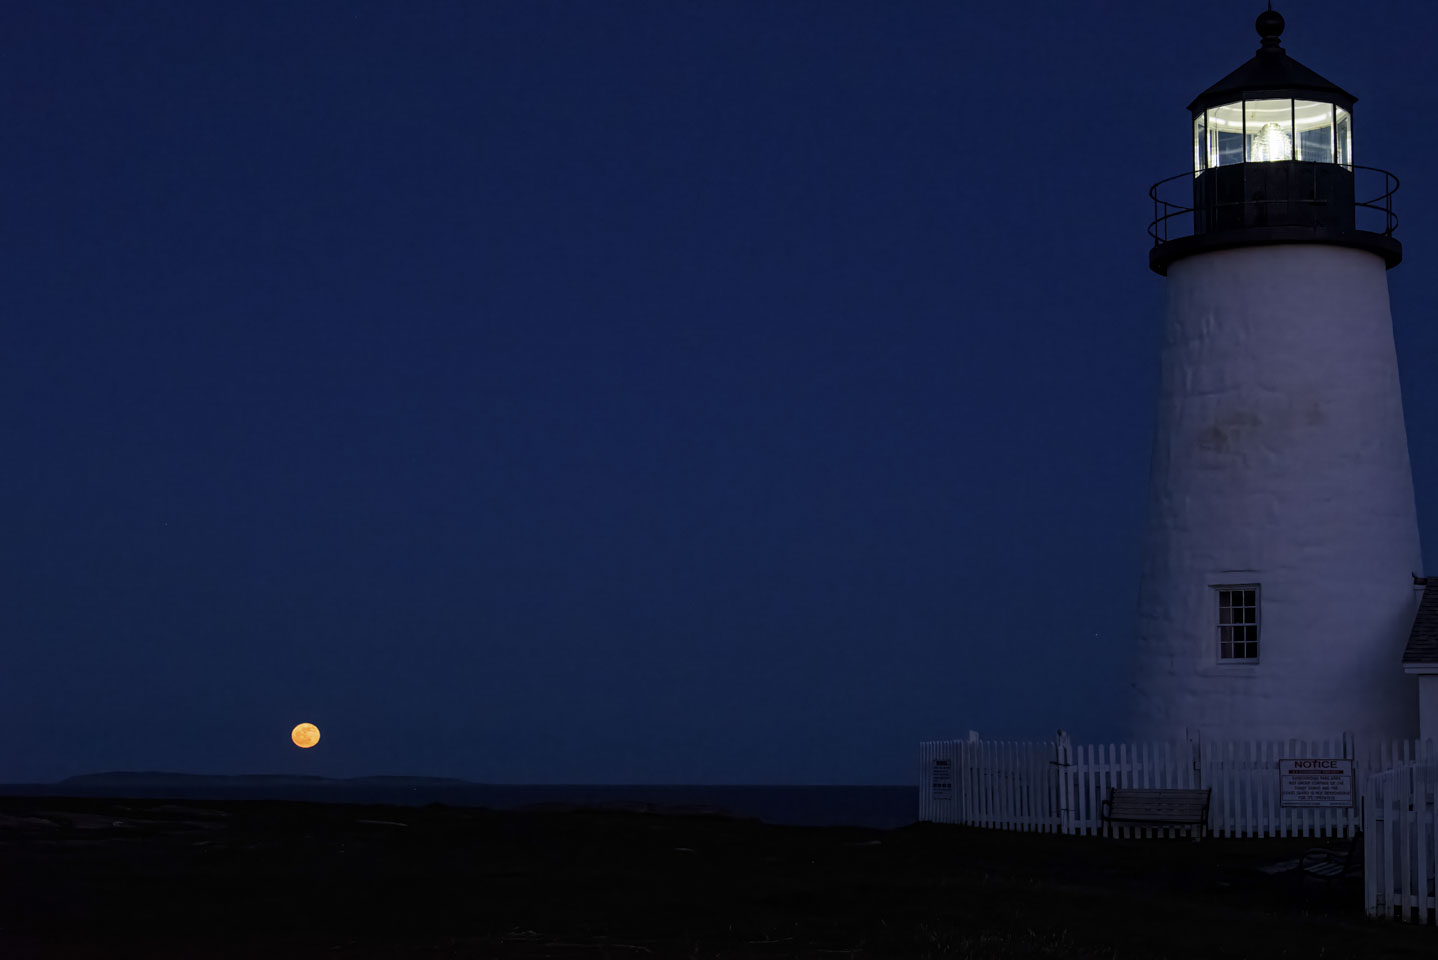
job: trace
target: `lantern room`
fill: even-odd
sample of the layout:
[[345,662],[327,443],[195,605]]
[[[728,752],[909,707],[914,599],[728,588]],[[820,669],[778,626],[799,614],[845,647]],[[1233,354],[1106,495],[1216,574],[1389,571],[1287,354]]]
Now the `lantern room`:
[[1248,162],[1274,162],[1291,161],[1348,164],[1352,162],[1352,110],[1329,101],[1308,99],[1266,97],[1261,99],[1243,100],[1197,111],[1194,120],[1194,172],[1199,174],[1208,169]]
[[1285,20],[1270,8],[1255,23],[1262,43],[1255,56],[1199,95],[1190,105],[1192,170],[1155,184],[1150,192],[1155,205],[1150,266],[1162,275],[1177,258],[1208,250],[1274,243],[1325,243],[1366,248],[1380,254],[1390,267],[1401,261],[1401,246],[1392,235],[1397,223],[1390,204],[1398,179],[1385,171],[1354,163],[1354,104],[1356,98],[1289,56],[1280,43]]

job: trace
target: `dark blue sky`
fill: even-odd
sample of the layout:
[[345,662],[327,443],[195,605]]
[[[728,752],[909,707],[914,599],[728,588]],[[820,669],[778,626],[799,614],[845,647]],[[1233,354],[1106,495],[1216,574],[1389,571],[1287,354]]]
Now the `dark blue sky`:
[[[964,734],[1115,736],[1134,624],[1163,281],[1147,270],[1148,184],[1189,164],[1188,100],[1253,54],[1258,3],[616,2],[19,3],[0,10],[0,91],[3,95],[1,446],[0,781],[45,779],[100,769],[446,775],[510,782],[908,782],[920,740]],[[1356,94],[1356,160],[1397,171],[1406,262],[1389,275],[1428,562],[1438,546],[1438,290],[1438,126],[1430,67],[1438,4],[1288,0],[1285,45],[1295,57]],[[300,719],[322,727],[322,746],[302,755],[285,738]]]

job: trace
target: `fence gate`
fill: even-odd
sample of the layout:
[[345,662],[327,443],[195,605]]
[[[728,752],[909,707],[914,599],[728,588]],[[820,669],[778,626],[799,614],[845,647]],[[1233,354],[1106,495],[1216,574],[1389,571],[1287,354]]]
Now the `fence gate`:
[[1365,905],[1369,916],[1427,923],[1438,919],[1438,902],[1435,898],[1435,877],[1438,873],[1438,837],[1435,828],[1435,787],[1438,783],[1438,767],[1429,762],[1408,764],[1371,776],[1365,788],[1364,865]]

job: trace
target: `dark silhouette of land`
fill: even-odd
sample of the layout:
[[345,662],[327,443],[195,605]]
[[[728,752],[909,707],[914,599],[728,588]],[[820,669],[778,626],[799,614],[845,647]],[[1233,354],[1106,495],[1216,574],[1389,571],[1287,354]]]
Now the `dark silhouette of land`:
[[259,786],[288,783],[348,785],[424,786],[445,785],[470,785],[475,782],[456,778],[413,776],[369,776],[349,778],[338,778],[310,775],[278,774],[244,774],[238,775],[196,774],[159,771],[111,771],[71,776],[58,782],[63,785],[120,789],[132,786],[173,785],[178,787],[201,786],[232,787]]
[[0,797],[0,957],[148,957],[827,957],[1265,957],[1358,956],[1431,957],[1435,931],[1363,918],[1360,887],[1264,873],[1256,868],[1292,857],[1321,841],[1124,841],[995,832],[923,823],[896,830],[786,827],[720,816],[575,810],[554,812],[247,801],[219,803],[67,797]]

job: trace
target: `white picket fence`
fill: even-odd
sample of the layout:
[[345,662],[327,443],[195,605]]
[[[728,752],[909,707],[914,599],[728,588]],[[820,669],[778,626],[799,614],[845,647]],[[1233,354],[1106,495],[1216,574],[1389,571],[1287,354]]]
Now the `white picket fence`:
[[1430,763],[1412,763],[1370,776],[1365,790],[1364,861],[1365,905],[1369,916],[1427,923],[1438,921],[1438,903],[1435,899],[1435,877],[1438,873],[1438,832],[1435,827],[1435,787],[1438,783],[1438,767]]
[[921,742],[920,820],[964,824],[991,828],[1050,832],[1060,831],[1062,822],[1057,775],[1055,742],[970,741]]
[[[921,742],[919,819],[1001,829],[1091,835],[1104,833],[1100,807],[1113,787],[1211,787],[1209,831],[1219,837],[1351,837],[1363,824],[1358,796],[1352,809],[1281,807],[1278,768],[1280,759],[1324,757],[1353,759],[1355,786],[1365,783],[1373,774],[1420,758],[1416,740],[1358,745],[1350,735],[1320,740],[1196,742],[1074,745],[1062,731],[1054,740],[1034,742],[986,741],[971,735],[970,740]],[[1153,835],[1155,831],[1124,828],[1118,836]]]

